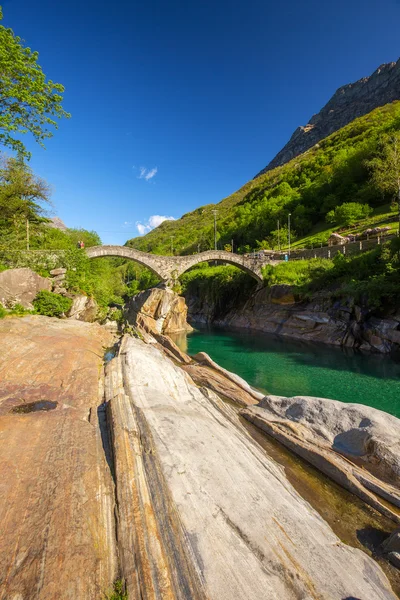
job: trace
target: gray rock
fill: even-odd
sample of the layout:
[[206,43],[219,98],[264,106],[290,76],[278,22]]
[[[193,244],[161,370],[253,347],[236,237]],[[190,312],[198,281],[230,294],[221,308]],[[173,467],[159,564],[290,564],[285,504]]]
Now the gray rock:
[[400,508],[400,420],[384,412],[367,406],[311,397],[297,397],[289,398],[271,395],[264,398],[258,405],[241,412],[244,417],[277,439],[337,482],[345,487],[394,521],[400,524],[400,515],[386,504],[381,502],[380,498]]
[[55,276],[65,275],[67,273],[67,269],[65,268],[55,268],[57,269],[53,269],[50,271],[50,275]]
[[125,311],[125,316],[128,322],[135,326],[140,326],[150,332],[161,333],[172,333],[186,331],[191,331],[192,327],[187,322],[187,306],[184,298],[179,296],[170,289],[156,288],[150,288],[134,296],[128,304]]
[[121,576],[126,580],[129,598],[137,598],[139,588],[165,590],[165,597],[219,600],[291,600],[295,598],[337,600],[351,597],[372,600],[396,599],[380,566],[366,554],[341,542],[324,520],[295,490],[286,477],[284,470],[253,441],[233,410],[210,391],[196,386],[190,378],[158,349],[135,338],[124,338],[119,355],[107,365],[106,398],[109,402],[109,424],[112,431],[119,515],[117,520]]
[[93,298],[81,295],[73,297],[73,303],[70,309],[67,314],[69,318],[81,321],[90,322],[94,322],[97,316],[98,306],[96,302]]
[[32,302],[40,290],[51,290],[52,285],[50,280],[39,275],[27,267],[26,268],[10,269],[0,273],[0,303],[5,307],[11,307],[18,303],[28,309],[33,309]]

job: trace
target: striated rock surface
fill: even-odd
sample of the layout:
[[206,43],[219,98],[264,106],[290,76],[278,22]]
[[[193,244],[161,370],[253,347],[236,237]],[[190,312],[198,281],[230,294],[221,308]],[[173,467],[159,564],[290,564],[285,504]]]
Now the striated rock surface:
[[384,412],[367,406],[311,397],[299,397],[289,398],[271,395],[264,398],[257,406],[249,407],[241,412],[244,417],[308,461],[334,480],[354,493],[385,515],[400,523],[400,504],[400,420]]
[[5,307],[11,308],[18,303],[28,309],[33,309],[32,301],[40,290],[51,290],[52,285],[50,280],[39,275],[28,268],[19,268],[6,270],[0,273],[0,303]]
[[317,295],[309,301],[299,301],[295,296],[290,285],[277,285],[258,290],[252,294],[244,304],[222,315],[215,316],[215,307],[197,298],[188,298],[189,318],[194,323],[212,323],[222,326],[230,326],[261,331],[304,340],[321,342],[383,353],[387,353],[400,349],[400,313],[396,312],[384,318],[374,316],[368,308],[356,305],[352,297],[345,300],[333,300]]
[[98,306],[94,298],[89,297],[82,295],[74,296],[72,305],[70,309],[67,314],[68,318],[91,323],[95,321],[97,314],[98,310]]
[[118,536],[122,575],[126,580],[129,598],[204,598],[219,600],[243,600],[311,598],[333,599],[358,598],[371,600],[396,598],[380,567],[362,551],[344,545],[326,523],[295,490],[286,478],[283,470],[252,439],[238,419],[234,410],[223,402],[212,391],[195,386],[191,378],[154,346],[133,338],[124,338],[120,353],[107,367],[106,389],[115,460],[116,487],[119,507]]
[[293,158],[305,152],[321,140],[348,124],[355,119],[368,113],[378,107],[400,99],[400,60],[382,65],[370,76],[363,78],[356,82],[340,87],[320,112],[312,117],[307,125],[298,127],[286,145],[266,167],[256,177],[276,167],[284,164]]
[[0,598],[6,600],[99,600],[118,575],[114,525],[114,495],[112,478],[105,456],[99,424],[98,408],[101,401],[99,385],[104,346],[111,345],[111,336],[97,325],[37,316],[7,318],[0,321],[0,336],[2,347],[0,358]]
[[134,296],[127,306],[125,314],[127,319],[132,325],[142,327],[147,330],[165,334],[192,330],[191,326],[187,324],[187,306],[184,298],[179,296],[170,289],[156,288],[150,288]]

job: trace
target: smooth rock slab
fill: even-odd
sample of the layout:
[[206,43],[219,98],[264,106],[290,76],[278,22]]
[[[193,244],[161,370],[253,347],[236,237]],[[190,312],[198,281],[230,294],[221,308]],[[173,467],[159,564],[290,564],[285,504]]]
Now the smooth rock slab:
[[[327,524],[295,490],[286,478],[284,472],[252,439],[220,399],[210,391],[199,389],[183,371],[157,349],[136,339],[126,339],[113,369],[123,374],[109,373],[108,384],[117,464],[125,467],[116,473],[120,514],[133,513],[132,499],[138,491],[136,464],[139,456],[142,470],[139,488],[147,500],[138,511],[144,518],[155,500],[162,503],[163,485],[158,496],[150,495],[154,485],[151,465],[158,464],[170,496],[169,511],[178,512],[182,531],[175,534],[177,539],[186,542],[186,556],[190,557],[203,589],[203,597],[218,600],[334,599],[357,598],[364,600],[394,599],[388,580],[378,565],[361,551],[344,545]],[[152,560],[142,543],[143,558],[132,536],[132,530],[121,524],[118,537],[124,549],[122,568],[130,590],[141,591],[145,598],[182,597],[182,594],[158,595],[149,591],[152,581],[133,565],[140,554],[140,563]],[[164,538],[149,534],[148,544],[158,539],[157,553],[163,557]],[[184,594],[185,598],[199,597],[199,587],[194,594]],[[172,570],[172,579],[167,577],[167,590],[175,581]]]
[[7,318],[0,321],[1,354],[0,361],[0,600],[100,600],[117,575],[117,565],[114,523],[114,496],[112,479],[104,454],[98,423],[99,387],[104,345],[110,345],[111,337],[101,326],[37,316],[19,318]]

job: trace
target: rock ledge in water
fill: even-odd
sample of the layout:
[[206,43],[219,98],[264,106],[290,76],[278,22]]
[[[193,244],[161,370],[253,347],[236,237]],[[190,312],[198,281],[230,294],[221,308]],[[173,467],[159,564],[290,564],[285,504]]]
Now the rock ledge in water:
[[211,391],[196,386],[188,375],[154,346],[133,338],[124,338],[119,355],[107,367],[106,387],[116,464],[116,486],[119,510],[118,529],[122,575],[126,581],[130,598],[161,597],[156,590],[163,590],[164,598],[223,600],[291,600],[299,598],[394,600],[395,596],[381,568],[363,552],[343,544],[317,512],[296,492],[285,476],[284,470],[257,445],[240,422],[235,411]]
[[[242,416],[275,438],[337,482],[345,487],[378,510],[400,524],[400,511],[390,508],[386,502],[400,508],[400,420],[384,412],[367,406],[311,397],[297,397],[289,398],[270,395],[264,398],[257,406],[249,407],[241,412]],[[386,503],[381,503],[380,498],[385,499]]]

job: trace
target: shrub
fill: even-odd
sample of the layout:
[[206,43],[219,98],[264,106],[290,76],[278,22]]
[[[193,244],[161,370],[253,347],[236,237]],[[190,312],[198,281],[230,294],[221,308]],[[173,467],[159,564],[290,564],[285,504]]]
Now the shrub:
[[62,317],[70,308],[72,304],[72,300],[58,294],[50,292],[46,290],[41,290],[37,295],[33,302],[34,307],[37,314],[53,317]]
[[25,307],[18,303],[14,305],[11,311],[11,314],[21,316],[29,312]]
[[351,225],[369,216],[372,211],[371,207],[367,204],[362,204],[354,202],[345,203],[330,211],[326,216],[326,221],[329,223],[334,223],[346,226]]
[[4,318],[6,316],[7,312],[1,304],[0,305],[0,319]]
[[128,600],[128,596],[125,590],[125,585],[123,581],[121,580],[116,580],[113,586],[113,591],[107,594],[106,595],[106,600]]

